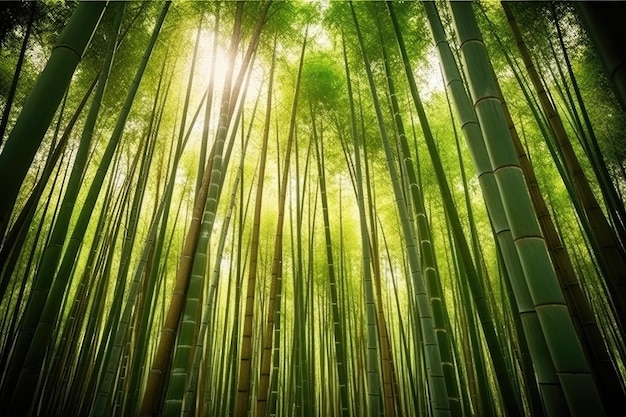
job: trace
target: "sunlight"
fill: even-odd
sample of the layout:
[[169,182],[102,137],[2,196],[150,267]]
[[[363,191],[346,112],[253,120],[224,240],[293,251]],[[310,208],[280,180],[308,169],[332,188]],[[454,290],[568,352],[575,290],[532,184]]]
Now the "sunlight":
[[[206,93],[212,78],[213,82],[213,99],[210,118],[209,141],[217,126],[219,115],[219,105],[224,84],[228,71],[228,49],[218,41],[216,53],[213,49],[215,40],[215,32],[204,27],[201,31],[195,66],[192,90],[190,100],[190,105],[187,116],[187,123],[190,123],[198,105]],[[204,126],[206,101],[205,101],[192,128],[189,147],[199,146]],[[253,67],[248,93],[250,97],[261,88],[263,76],[262,71],[256,71]],[[189,53],[182,75],[186,83],[193,59],[193,46]],[[241,62],[240,54],[236,60],[233,78],[236,78]],[[192,30],[189,35],[191,44],[195,45],[197,30]],[[215,55],[215,64],[212,63]]]
[[333,45],[330,37],[328,33],[327,28],[320,23],[315,24],[311,25],[310,32],[311,38],[314,39],[318,46],[323,50],[328,50],[332,49]]
[[[214,70],[215,87],[222,87],[227,71],[228,52],[218,42],[217,47],[217,51],[215,54],[215,64],[212,70],[213,57],[214,53],[213,49],[215,33],[207,29],[202,29],[200,36],[200,43],[198,48],[198,52],[194,77],[199,81],[204,81],[204,85],[208,85],[210,75]],[[194,55],[191,54],[189,58],[189,66]],[[204,89],[197,92],[203,93]]]
[[430,46],[423,62],[414,69],[414,75],[416,79],[421,87],[420,92],[424,101],[428,101],[435,93],[443,93],[445,87],[439,65],[439,56],[435,47]]

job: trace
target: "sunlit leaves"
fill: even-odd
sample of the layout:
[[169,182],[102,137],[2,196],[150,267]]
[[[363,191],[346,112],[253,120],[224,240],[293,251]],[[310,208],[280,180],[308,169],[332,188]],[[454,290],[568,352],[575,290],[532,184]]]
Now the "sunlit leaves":
[[343,84],[344,80],[335,60],[327,53],[318,53],[308,57],[303,70],[303,83],[302,94],[305,99],[309,100],[311,106],[316,109],[321,108],[329,111],[336,110],[342,97],[345,93]]

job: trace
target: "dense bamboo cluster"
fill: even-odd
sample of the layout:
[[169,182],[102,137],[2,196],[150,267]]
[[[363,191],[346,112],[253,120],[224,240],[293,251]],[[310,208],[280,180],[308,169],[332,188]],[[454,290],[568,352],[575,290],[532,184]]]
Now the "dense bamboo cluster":
[[[624,321],[626,317],[626,138],[624,52],[607,33],[626,24],[623,4],[431,2],[171,1],[6,4],[7,30],[0,35],[0,69],[0,295],[0,415],[13,416],[453,416],[626,416]],[[610,26],[597,24],[610,15]]]

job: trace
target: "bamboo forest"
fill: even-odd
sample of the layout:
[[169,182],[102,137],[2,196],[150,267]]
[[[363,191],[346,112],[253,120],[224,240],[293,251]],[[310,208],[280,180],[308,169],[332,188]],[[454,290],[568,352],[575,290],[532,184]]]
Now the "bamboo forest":
[[0,417],[169,416],[511,417],[626,417],[626,4],[618,1],[198,0],[107,1],[17,0],[0,4]]

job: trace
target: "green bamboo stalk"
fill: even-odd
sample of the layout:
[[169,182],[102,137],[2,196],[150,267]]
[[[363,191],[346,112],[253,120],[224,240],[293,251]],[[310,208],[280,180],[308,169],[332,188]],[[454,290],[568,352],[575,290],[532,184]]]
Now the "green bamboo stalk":
[[[316,394],[310,391],[310,386],[311,353],[315,348],[312,341],[307,341],[307,326],[312,324],[314,320],[307,320],[311,306],[307,282],[311,282],[307,274],[308,270],[305,266],[305,262],[303,246],[303,239],[299,238],[303,235],[303,219],[304,201],[306,197],[306,190],[311,152],[313,143],[309,140],[305,161],[304,176],[305,181],[295,181],[295,208],[291,198],[290,203],[291,219],[295,218],[295,231],[294,222],[290,222],[290,232],[292,244],[292,270],[294,293],[294,322],[292,350],[293,364],[292,368],[295,388],[291,407],[298,416],[309,417],[313,411],[309,401]],[[295,153],[295,178],[301,178],[299,143],[297,139],[294,143]],[[314,237],[314,233],[309,233],[311,241]],[[274,349],[275,359],[278,359],[277,351]],[[309,250],[312,250],[312,245],[308,244]]]
[[[61,256],[61,249],[66,238],[72,213],[81,185],[93,133],[99,112],[114,54],[125,5],[119,5],[116,20],[113,25],[111,38],[92,104],[84,126],[78,151],[73,166],[61,207],[42,258],[41,265],[34,280],[34,287],[31,291],[24,319],[20,327],[20,334],[16,341],[17,353],[11,360],[13,372],[22,367],[17,385],[13,387],[17,410],[22,408],[33,399],[28,397],[33,393],[28,387],[34,387],[47,343],[50,339],[52,330],[51,325],[57,316],[66,286],[60,273],[54,276]],[[50,294],[54,296],[48,301]]]
[[205,111],[204,123],[202,132],[198,171],[198,175],[196,185],[196,196],[201,185],[201,178],[203,177],[207,154],[209,130],[212,110],[216,73],[215,69],[217,61],[218,44],[220,24],[220,8],[221,2],[216,2],[215,23],[213,37],[214,35],[214,40],[212,48],[212,57],[210,71],[208,76],[209,80],[208,96]]
[[[503,106],[509,127],[511,133],[529,186],[535,207],[540,216],[541,226],[550,248],[553,262],[557,267],[556,271],[569,307],[572,311],[572,315],[581,341],[596,377],[605,405],[610,412],[619,414],[624,405],[624,398],[623,385],[609,356],[605,342],[594,315],[577,279],[567,251],[561,242],[559,236],[552,221],[545,202],[537,190],[536,181],[532,168],[525,167],[524,162],[528,165],[528,158],[524,157],[523,150],[507,109],[506,105],[503,101]],[[598,243],[593,239],[592,228],[585,214],[581,203],[576,197],[572,186],[569,181],[565,181],[566,186],[572,197],[584,229],[598,252]],[[601,270],[606,271],[605,262],[600,262]],[[570,73],[576,91],[575,77]],[[562,173],[564,180],[567,178],[567,174]],[[551,149],[555,146],[548,142]],[[585,275],[580,273],[581,279]],[[583,109],[584,104],[580,101]]]
[[[503,108],[506,120],[517,152],[527,185],[530,191],[533,204],[539,220],[561,288],[575,324],[581,342],[593,371],[597,374],[597,381],[606,404],[612,403],[612,407],[621,407],[617,404],[623,401],[623,388],[607,350],[604,339],[600,330],[595,316],[579,280],[585,277],[585,273],[576,274],[567,249],[563,243],[561,235],[552,219],[557,217],[550,214],[546,202],[541,194],[528,152],[524,150],[505,101],[503,99]],[[591,227],[585,216],[579,200],[573,200],[574,205],[580,216],[582,227],[589,237]],[[567,179],[567,175],[562,173],[567,189],[572,197],[573,187]],[[548,142],[548,146],[555,156],[554,145]],[[500,97],[502,97],[500,88],[498,87]]]
[[[187,295],[184,312],[186,320],[182,322],[172,361],[172,369],[166,393],[163,415],[168,416],[180,416],[184,407],[194,408],[195,390],[189,383],[190,375],[189,369],[193,358],[199,358],[202,346],[197,344],[205,337],[197,328],[196,318],[200,315],[202,299],[201,295],[207,261],[210,232],[207,228],[213,225],[208,220],[205,209],[205,216],[203,220],[201,234],[194,258],[191,280]],[[219,267],[225,243],[230,219],[235,200],[232,198],[223,224],[216,256],[216,271]],[[233,196],[236,192],[239,182],[239,175],[233,186]],[[188,389],[193,389],[188,395]],[[209,320],[203,320],[203,324]],[[207,308],[206,313],[211,311]],[[211,300],[213,295],[209,294]]]
[[[461,403],[457,386],[457,373],[453,362],[452,343],[447,327],[448,318],[438,270],[435,263],[434,248],[422,195],[418,180],[413,165],[412,158],[401,115],[392,73],[390,66],[390,61],[382,32],[379,25],[379,34],[392,112],[396,126],[397,139],[400,149],[399,151],[408,180],[413,206],[417,219],[418,235],[420,244],[423,272],[427,285],[427,289],[434,314],[435,329],[439,343],[440,352],[452,416],[462,416]],[[399,48],[404,50],[404,42],[392,4],[388,2],[387,7]],[[406,57],[406,51],[401,53]]]
[[[432,307],[429,302],[425,284],[421,272],[421,267],[415,244],[415,239],[412,225],[409,220],[409,213],[402,192],[386,130],[381,108],[376,90],[373,76],[358,22],[352,3],[350,3],[353,18],[355,25],[375,110],[382,142],[385,152],[389,174],[393,187],[396,204],[401,223],[405,248],[408,254],[411,275],[417,298],[418,313],[421,321],[423,342],[425,350],[425,359],[427,366],[428,387],[432,412],[436,415],[450,415],[450,407],[435,328]],[[378,380],[374,385],[370,380],[370,390],[378,384]],[[373,372],[370,367],[369,372]],[[375,411],[370,408],[370,412]]]
[[591,189],[588,181],[569,140],[561,119],[555,110],[540,79],[527,47],[524,42],[511,9],[506,3],[502,3],[506,15],[524,63],[537,94],[543,111],[555,136],[556,142],[563,157],[565,166],[571,178],[575,192],[583,207],[588,220],[591,226],[591,230],[599,246],[596,252],[596,257],[605,264],[607,276],[605,278],[620,323],[624,326],[623,322],[626,321],[626,253],[618,241],[614,231],[608,222],[596,198]]
[[[131,414],[136,411],[140,387],[145,367],[146,353],[149,346],[146,342],[151,326],[151,320],[153,316],[153,302],[157,287],[160,261],[165,239],[165,232],[169,217],[169,210],[165,210],[157,221],[158,206],[155,206],[151,222],[160,221],[160,229],[155,237],[147,259],[139,301],[133,314],[137,323],[133,344],[130,348],[134,355],[134,359],[130,372],[130,380],[127,386],[127,396],[124,410],[124,414]],[[155,124],[154,131],[154,138],[159,137],[164,105],[167,103],[174,71],[170,71],[168,82],[163,86],[168,60],[169,48],[164,58],[154,100],[150,125]],[[174,181],[166,181],[162,196],[159,192],[160,186],[156,187],[154,201],[165,200],[164,207],[172,207],[172,201]],[[174,152],[174,156],[169,178],[175,177],[182,150],[184,146],[183,139],[179,137]],[[162,154],[157,168],[158,176],[157,184],[160,183],[160,177],[163,167],[163,154]],[[175,148],[173,144],[169,153]]]
[[[190,385],[191,379],[195,377],[192,368],[192,358],[196,357],[196,352],[200,355],[202,350],[197,348],[197,342],[205,336],[198,333],[201,325],[201,306],[203,302],[203,297],[208,297],[208,303],[215,295],[215,291],[203,295],[203,281],[208,262],[209,245],[215,216],[210,217],[205,208],[200,234],[192,268],[192,271],[183,314],[184,319],[181,323],[180,333],[175,347],[172,365],[172,374],[169,379],[164,410],[164,415],[180,415],[184,405],[188,414],[194,409],[195,391]],[[225,177],[225,171],[228,166],[243,109],[240,105],[234,121],[232,133],[223,157],[222,165],[224,173],[219,179],[219,191],[223,188]],[[251,130],[243,141],[242,156],[244,158]],[[241,97],[245,97],[249,83],[247,81]],[[254,119],[258,95],[252,115]],[[214,198],[219,202],[221,192]],[[229,223],[224,223],[222,227],[227,228]],[[239,173],[234,181],[238,183]],[[234,205],[234,199],[228,206]],[[190,401],[184,403],[185,397]],[[231,194],[235,195],[236,187]],[[221,252],[218,249],[218,259]],[[214,284],[209,287],[214,289]],[[217,263],[216,268],[221,264]],[[250,77],[245,80],[249,81]]]
[[[184,315],[185,319],[180,323],[181,328],[174,352],[173,366],[166,394],[166,403],[163,411],[164,415],[181,414],[182,404],[190,358],[193,354],[193,344],[197,328],[195,317],[199,314],[204,273],[207,263],[206,255],[211,233],[212,221],[207,212],[207,204],[201,225],[200,235],[195,252],[191,274],[185,302]],[[182,112],[179,135],[179,141],[184,135],[186,124],[186,118],[193,82],[202,26],[203,17],[202,14],[198,25],[195,43]],[[202,175],[198,175],[197,184],[201,185]],[[189,128],[195,123],[195,117]]]
[[548,252],[539,227],[508,130],[492,74],[491,65],[470,4],[452,2],[450,6],[466,70],[475,110],[482,128],[485,140],[514,240],[525,274],[529,290],[555,367],[572,415],[605,414],[599,395],[575,332],[574,327],[549,258]]
[[[350,104],[351,126],[351,134],[354,150],[355,180],[361,240],[363,283],[363,292],[365,297],[367,336],[367,389],[361,392],[367,393],[367,411],[363,410],[370,417],[379,415],[380,400],[377,351],[376,346],[376,329],[374,297],[372,285],[371,256],[371,247],[369,233],[366,221],[364,192],[359,145],[357,141],[356,122],[356,117],[354,109],[353,96],[345,40],[342,33],[343,53],[348,89],[348,96]],[[350,3],[355,21],[355,27],[357,23],[352,4]],[[354,368],[362,369],[357,363]],[[360,407],[355,407],[358,413]],[[361,357],[357,354],[357,361]]]
[[[596,174],[604,186],[604,194],[611,208],[610,213],[613,219],[614,224],[618,231],[618,235],[623,245],[625,245],[626,239],[626,210],[611,179],[604,159],[599,148],[598,141],[588,113],[576,78],[564,43],[562,30],[556,12],[556,8],[553,4],[551,8],[556,28],[560,46],[562,51],[568,73],[589,137],[591,153],[597,163],[593,164],[596,169]],[[572,103],[572,108],[575,112],[575,107]]]
[[30,195],[8,231],[2,245],[0,252],[0,298],[4,296],[10,278],[18,256],[25,241],[28,228],[32,221],[37,205],[58,162],[65,152],[67,143],[75,126],[95,87],[99,77],[95,77],[65,128],[64,132],[46,161],[45,166],[39,179],[32,190]]
[[289,178],[289,171],[292,149],[296,133],[296,114],[300,89],[300,84],[304,59],[307,43],[308,29],[306,30],[302,46],[294,90],[294,96],[292,104],[291,115],[281,181],[279,190],[278,213],[271,274],[272,278],[268,306],[268,318],[265,330],[263,349],[260,368],[261,372],[259,384],[256,408],[256,417],[261,417],[265,415],[267,405],[272,347],[274,340],[274,324],[280,322],[280,306],[282,287],[283,239],[284,211]]
[[39,76],[17,119],[0,155],[0,193],[3,197],[0,202],[0,236],[3,236],[9,222],[10,215],[18,196],[20,188],[48,127],[69,85],[74,72],[87,48],[109,1],[86,1],[79,4],[54,47],[45,68]]
[[[212,158],[208,161],[212,169],[206,169],[203,176],[202,185],[194,203],[191,223],[187,232],[179,267],[177,271],[173,295],[170,300],[164,325],[160,337],[157,350],[151,364],[150,370],[139,412],[140,417],[154,414],[160,407],[161,393],[175,340],[176,331],[179,325],[193,264],[193,260],[200,235],[202,213],[206,211],[209,215],[211,223],[214,218],[222,173],[222,166],[223,150],[231,115],[228,110],[231,91],[230,78],[233,72],[230,71],[224,86],[217,133]],[[231,42],[227,67],[233,70],[236,51],[239,43],[239,28],[243,6],[240,2],[237,7],[237,15],[234,25],[234,35]]]
[[[275,66],[275,50],[271,65],[263,135],[260,158],[258,179],[255,200],[252,234],[250,245],[250,265],[248,271],[248,279],[245,310],[242,347],[240,353],[240,365],[234,409],[236,414],[245,415],[248,405],[248,394],[251,383],[250,373],[252,357],[252,330],[256,284],[257,282],[260,233],[261,210],[262,204],[268,141],[270,129],[273,77]],[[239,329],[236,325],[234,329]]]
[[[119,273],[124,268],[122,264],[115,274],[111,253],[115,253],[121,239],[120,252],[124,252],[128,236],[123,235],[126,230],[126,220],[124,216],[128,214],[131,198],[131,187],[141,152],[136,152],[132,161],[127,161],[130,166],[124,181],[124,185],[120,193],[121,198],[118,211],[112,222],[114,226],[111,241],[111,248],[105,262],[107,263],[105,277],[108,282],[115,282],[113,288],[109,284],[107,292],[113,289],[111,295],[111,302],[106,311],[101,313],[100,325],[102,330],[102,337],[97,348],[96,370],[92,375],[92,382],[96,387],[100,380],[96,377],[100,377],[107,382],[106,373],[110,363],[110,357],[115,354],[113,334],[115,335],[123,304],[123,295],[126,290],[127,280],[125,275],[123,279],[119,279]],[[99,415],[113,413],[113,409],[116,408],[116,388],[120,380],[126,380],[123,374],[125,367],[123,363],[128,356],[122,353],[113,367],[118,372],[118,377],[112,384],[109,401],[104,401],[102,405],[107,411],[98,410]],[[95,396],[91,396],[89,401],[92,406],[99,398]],[[118,236],[122,234],[122,238]]]
[[[79,346],[74,379],[68,388],[69,396],[74,397],[74,404],[68,405],[68,398],[60,405],[62,413],[68,415],[76,415],[83,409],[83,405],[87,401],[85,392],[89,390],[91,380],[96,367],[92,365],[95,361],[98,340],[100,339],[101,334],[100,327],[102,323],[103,307],[108,285],[107,275],[110,266],[107,257],[107,250],[114,249],[115,244],[111,242],[115,224],[111,224],[119,218],[119,208],[123,194],[114,197],[114,191],[115,177],[111,176],[106,187],[103,204],[95,227],[94,234],[91,244],[91,251],[96,258],[92,263],[88,263],[83,273],[83,279],[93,279],[95,287],[91,294],[91,305],[86,311],[86,323],[84,329],[85,336]],[[113,167],[116,172],[118,158],[117,157]],[[108,213],[116,213],[112,220]]]
[[[224,251],[229,224],[236,201],[236,194],[238,189],[243,188],[238,184],[242,182],[243,172],[243,164],[252,130],[252,123],[251,123],[246,137],[243,141],[241,152],[241,162],[232,188],[231,199],[226,217],[222,227],[213,271],[206,298],[206,305],[193,354],[192,369],[185,390],[182,414],[188,416],[201,411],[196,409],[195,404],[198,392],[202,393],[197,387],[199,378],[205,376],[203,380],[208,379],[200,370],[200,363],[203,355],[210,355],[210,350],[204,352],[203,340],[207,337],[207,348],[212,348],[214,338],[212,333],[216,333],[217,329],[213,328],[210,334],[206,334],[211,321],[217,320],[215,307],[218,289],[218,281],[220,274],[222,256]],[[250,119],[254,120],[261,91],[260,89]],[[211,368],[214,362],[213,358],[207,357],[206,361],[210,364],[206,372],[210,378]],[[223,369],[224,361],[220,361],[220,365]],[[198,403],[204,405],[199,397]],[[223,327],[225,335],[227,325]],[[231,299],[227,294],[226,299]],[[243,201],[243,195],[239,198]],[[223,337],[224,342],[228,339]],[[229,294],[231,289],[229,285]]]
[[[125,285],[121,283],[111,284],[115,268],[111,254],[118,250],[121,240],[120,235],[123,229],[125,215],[127,211],[130,195],[130,188],[135,167],[134,161],[129,161],[129,155],[118,151],[114,158],[112,171],[116,174],[110,176],[107,197],[115,200],[113,204],[102,204],[110,209],[110,215],[104,219],[106,231],[105,241],[101,248],[99,256],[101,271],[99,277],[102,282],[102,297],[93,303],[97,305],[95,319],[96,336],[93,340],[89,361],[84,362],[89,369],[89,376],[79,388],[83,394],[83,401],[81,405],[86,414],[92,407],[94,398],[93,394],[104,363],[103,359],[106,355],[113,321],[106,316],[108,310],[103,307],[107,299],[111,299],[113,294]],[[128,164],[128,171],[121,170],[122,164]],[[111,316],[115,314],[116,307],[114,302]],[[51,345],[56,344],[52,339]]]
[[[155,140],[143,140],[145,149],[137,153],[137,155],[143,155],[142,162],[138,178],[138,184],[135,188],[135,195],[133,205],[129,214],[127,229],[127,235],[123,247],[122,252],[124,252],[122,263],[117,273],[118,277],[117,282],[125,282],[129,266],[130,254],[128,247],[132,246],[137,226],[132,223],[138,223],[138,209],[143,192],[146,188],[147,176],[147,171],[152,159]],[[86,273],[83,273],[79,287],[75,295],[75,301],[72,308],[76,313],[70,312],[70,317],[78,316],[81,322],[74,322],[74,328],[86,319],[87,305],[87,300],[85,295],[92,292],[93,283],[90,271],[93,266],[94,259],[98,249],[93,245],[100,240],[98,236],[94,236],[94,242],[91,244],[93,249],[89,251],[89,258],[85,269]],[[152,122],[154,118],[154,111],[144,135],[145,138],[149,138],[152,133]],[[66,337],[69,341],[76,337],[77,329],[73,328]],[[114,300],[112,311],[117,311],[119,307],[116,306],[122,299],[121,295]],[[109,320],[114,323],[118,320],[116,315],[110,313]],[[128,178],[133,178],[131,173]],[[106,208],[101,212],[106,213]],[[99,226],[103,222],[99,221]],[[137,163],[134,161],[133,166]],[[136,156],[135,160],[139,160]]]
[[[13,284],[8,297],[3,297],[3,301],[7,302],[2,324],[2,332],[4,336],[2,342],[2,354],[0,358],[0,366],[5,372],[0,382],[4,386],[8,381],[6,367],[11,355],[10,346],[17,336],[20,322],[19,318],[22,302],[27,293],[26,288],[32,285],[31,270],[36,267],[35,258],[49,237],[50,231],[43,233],[46,216],[54,217],[60,205],[60,199],[57,195],[56,204],[54,197],[54,190],[59,182],[63,188],[68,175],[68,169],[57,169],[52,181],[50,190],[44,201],[43,208],[37,214],[32,207],[30,217],[39,216],[36,230],[28,251],[14,252],[9,260],[11,271],[16,264],[16,276],[23,276],[23,279],[13,279]],[[20,246],[26,245],[26,233],[22,231]],[[67,152],[60,152],[59,157],[63,162]],[[16,300],[13,300],[16,290],[17,292]],[[60,126],[60,118],[56,128]],[[7,275],[7,281],[11,277]]]
[[348,417],[350,414],[350,404],[348,394],[348,385],[344,326],[342,325],[340,313],[340,307],[337,288],[337,280],[335,272],[335,266],[332,243],[328,201],[327,197],[324,152],[324,142],[322,137],[318,135],[314,109],[311,105],[310,109],[313,139],[315,143],[317,166],[324,227],[324,235],[326,252],[328,281],[331,299],[331,314],[333,326],[334,347],[336,358],[336,369],[339,386],[339,396],[340,400],[339,407],[340,413],[342,417]]
[[[438,181],[439,187],[455,240],[458,244],[459,255],[465,266],[469,285],[474,298],[494,367],[501,390],[505,406],[509,415],[516,415],[520,414],[519,405],[519,394],[513,388],[506,367],[502,349],[498,340],[494,325],[493,318],[485,298],[483,289],[462,228],[459,215],[454,202],[452,196],[425,112],[416,86],[408,57],[401,36],[397,36],[410,89],[411,95],[415,104],[427,147]],[[401,32],[397,28],[396,33]]]
[[[498,241],[503,253],[503,257],[516,301],[518,311],[522,318],[523,326],[532,343],[528,346],[536,364],[548,356],[547,345],[539,338],[540,331],[536,316],[525,280],[523,270],[514,246],[513,240],[500,195],[479,124],[464,87],[461,76],[443,32],[443,27],[433,3],[426,1],[425,6],[433,34],[443,66],[445,81],[451,93],[463,127],[463,131],[470,149],[492,225]],[[552,366],[545,364],[542,370],[537,370],[540,387],[543,383],[554,395],[560,395],[552,386],[557,383],[556,374]],[[550,403],[557,404],[563,401],[554,400]],[[557,409],[556,414],[562,412]]]
[[164,196],[150,225],[144,246],[128,292],[128,296],[121,313],[119,322],[111,338],[112,340],[111,344],[107,350],[107,355],[103,372],[102,379],[98,386],[97,394],[95,398],[92,414],[95,416],[100,416],[105,415],[107,404],[110,400],[111,390],[122,353],[123,349],[124,341],[127,336],[127,332],[130,321],[131,314],[142,280],[145,276],[145,268],[155,239],[157,234],[160,219],[165,209],[168,198]]

